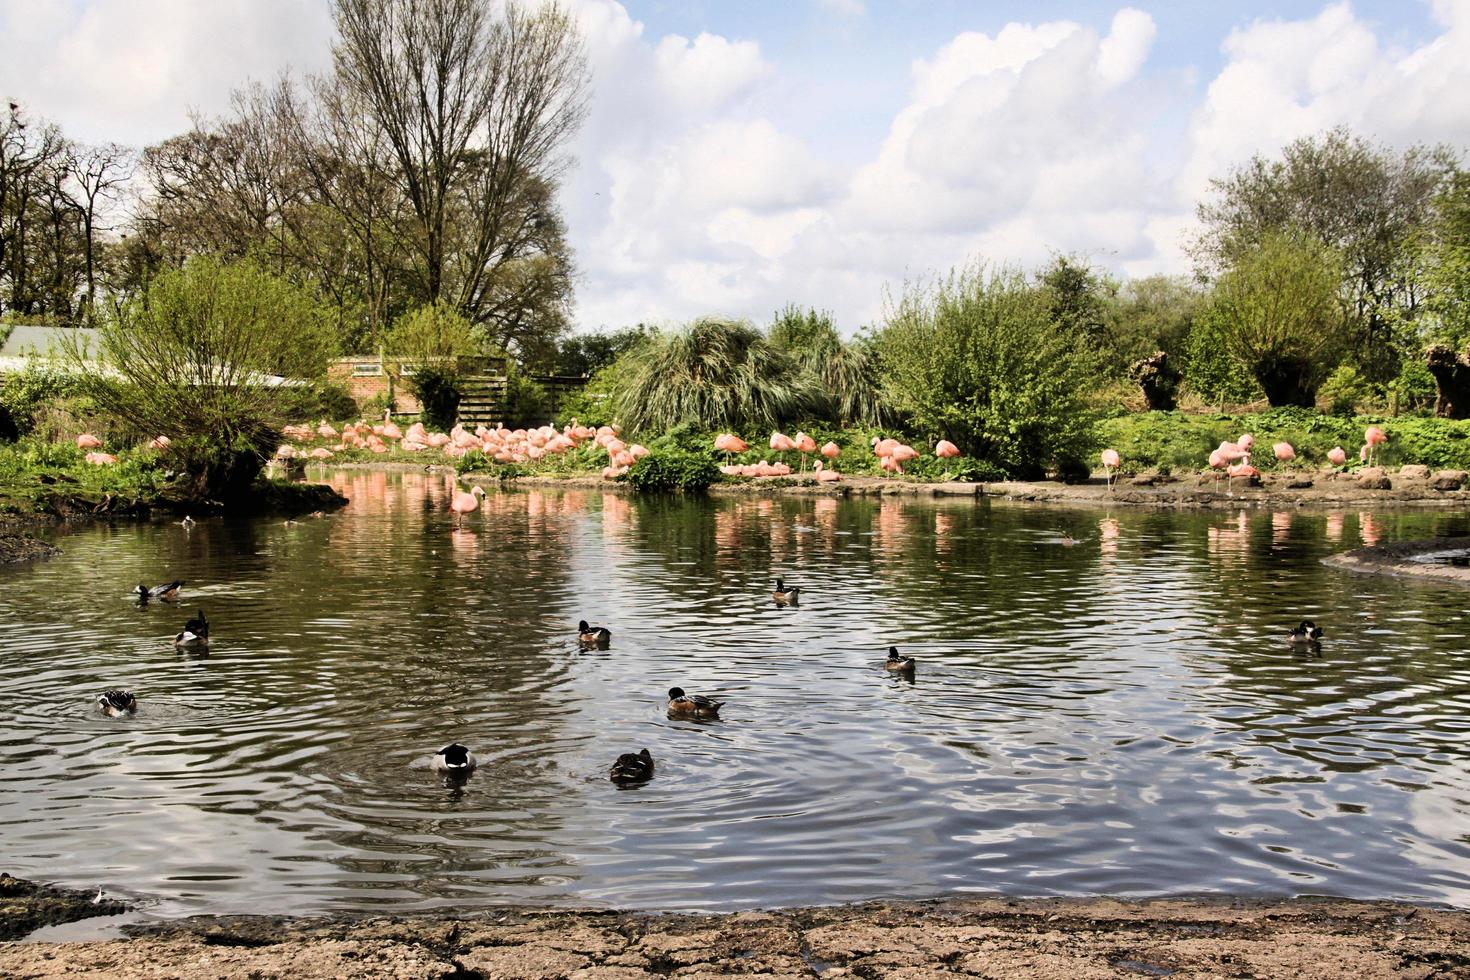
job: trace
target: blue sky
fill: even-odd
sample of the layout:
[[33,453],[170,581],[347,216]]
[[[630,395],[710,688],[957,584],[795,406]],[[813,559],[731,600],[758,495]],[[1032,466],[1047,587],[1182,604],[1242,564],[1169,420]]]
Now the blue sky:
[[[1465,150],[1470,125],[1470,0],[1173,2],[960,2],[953,0],[790,0],[768,2],[565,0],[585,32],[595,96],[560,195],[577,258],[577,321],[586,329],[718,314],[763,320],[787,301],[833,309],[849,331],[881,315],[885,295],[906,281],[977,261],[1033,268],[1060,252],[1083,256],[1121,278],[1187,271],[1193,209],[1209,182],[1256,153],[1275,154],[1290,140],[1342,125],[1391,146],[1443,141]],[[144,145],[185,128],[191,111],[226,112],[231,89],[248,80],[327,69],[331,34],[328,0],[0,0],[0,91],[81,138]]]

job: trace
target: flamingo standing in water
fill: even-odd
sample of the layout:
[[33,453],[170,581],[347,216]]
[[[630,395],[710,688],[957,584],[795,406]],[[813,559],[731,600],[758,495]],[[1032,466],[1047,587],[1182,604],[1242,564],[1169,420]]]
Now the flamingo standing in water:
[[472,512],[479,507],[479,498],[483,496],[485,492],[482,487],[476,486],[469,492],[465,492],[458,487],[451,476],[448,480],[451,492],[451,498],[448,509],[455,515],[453,524],[456,528],[460,526],[464,515]]

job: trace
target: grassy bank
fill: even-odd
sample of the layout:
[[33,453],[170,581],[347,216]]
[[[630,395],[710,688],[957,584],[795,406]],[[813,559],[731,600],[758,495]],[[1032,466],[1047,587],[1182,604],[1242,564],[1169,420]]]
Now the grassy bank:
[[[28,440],[0,445],[0,513],[24,517],[69,519],[84,516],[119,515],[145,515],[154,511],[205,513],[222,509],[219,504],[194,498],[183,489],[155,451],[145,448],[123,449],[113,454],[117,462],[99,465],[86,462],[86,453],[70,444]],[[266,480],[250,500],[251,513],[299,513],[342,505],[346,500],[325,486]]]
[[[1125,473],[1160,467],[1176,471],[1195,471],[1205,468],[1209,453],[1223,441],[1234,441],[1247,432],[1253,435],[1257,446],[1252,460],[1261,467],[1274,466],[1318,469],[1330,465],[1327,455],[1335,446],[1346,450],[1350,469],[1360,465],[1358,455],[1367,426],[1380,426],[1390,438],[1376,453],[1377,464],[1390,467],[1419,464],[1435,469],[1470,470],[1470,422],[1427,417],[1335,416],[1304,409],[1279,409],[1263,412],[1232,414],[1187,414],[1180,412],[1151,412],[1122,415],[1102,421],[1098,427],[1101,443],[1120,452]],[[1291,463],[1276,464],[1270,448],[1276,442],[1290,442],[1298,457]]]

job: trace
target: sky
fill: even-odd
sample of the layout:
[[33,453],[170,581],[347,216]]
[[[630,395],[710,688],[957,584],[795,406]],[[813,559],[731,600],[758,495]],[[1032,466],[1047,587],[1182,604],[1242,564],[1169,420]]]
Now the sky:
[[[582,331],[720,315],[765,322],[788,302],[832,311],[846,333],[873,322],[903,286],[975,261],[1035,268],[1059,254],[1077,255],[1121,278],[1185,271],[1195,205],[1217,178],[1255,154],[1274,155],[1291,140],[1341,125],[1393,148],[1426,141],[1470,148],[1470,0],[1081,2],[1077,0],[564,0],[583,30],[593,82],[590,114],[569,150],[575,161],[560,194],[577,265],[575,322]],[[188,128],[190,113],[217,114],[227,109],[231,90],[246,82],[328,69],[332,31],[328,0],[0,0],[0,93],[57,122],[75,139],[146,145]]]

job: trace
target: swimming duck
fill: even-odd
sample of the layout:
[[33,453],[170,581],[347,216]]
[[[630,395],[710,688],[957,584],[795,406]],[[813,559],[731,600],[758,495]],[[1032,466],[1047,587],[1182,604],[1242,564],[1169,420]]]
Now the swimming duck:
[[800,587],[796,586],[787,587],[782,578],[776,578],[772,597],[777,604],[795,604],[798,600]]
[[578,625],[578,635],[579,643],[585,647],[595,647],[606,649],[610,642],[611,636],[610,630],[604,627],[591,627],[586,620],[581,620]]
[[178,523],[186,529],[192,528],[197,522],[192,517],[185,515],[183,519]]
[[669,698],[667,710],[670,717],[679,718],[708,719],[718,719],[720,710],[725,704],[702,695],[687,695],[682,688],[674,687],[668,692]]
[[101,713],[109,717],[120,717],[134,714],[137,709],[136,697],[130,692],[122,690],[108,690],[98,697],[97,704]]
[[1305,645],[1318,643],[1325,634],[1323,630],[1310,620],[1304,620],[1288,634],[1287,641],[1293,645]]
[[609,771],[611,781],[621,786],[644,782],[652,777],[654,770],[654,762],[650,753],[646,748],[637,753],[627,753],[620,755]]
[[185,582],[180,579],[150,589],[141,582],[133,591],[138,597],[139,602],[145,604],[152,599],[157,599],[163,601],[172,601],[176,600],[181,589]]
[[183,649],[199,649],[206,648],[209,644],[209,622],[200,609],[197,616],[187,620],[183,630],[174,637],[174,646]]
[[903,672],[914,671],[916,662],[913,657],[904,657],[900,655],[896,647],[890,646],[888,650],[888,656],[884,666],[888,671]]
[[438,751],[433,757],[431,764],[433,771],[447,777],[466,778],[477,769],[477,760],[467,747],[458,743],[452,743]]

